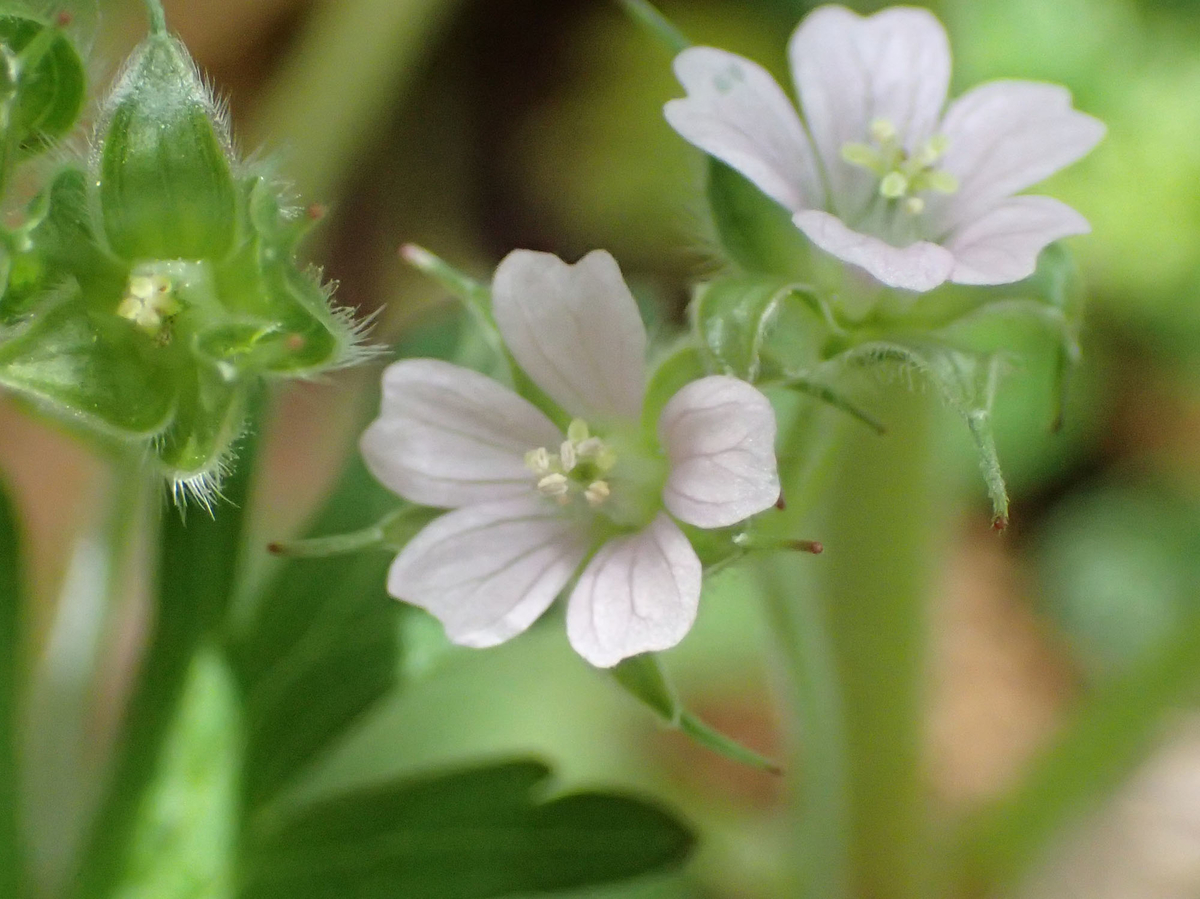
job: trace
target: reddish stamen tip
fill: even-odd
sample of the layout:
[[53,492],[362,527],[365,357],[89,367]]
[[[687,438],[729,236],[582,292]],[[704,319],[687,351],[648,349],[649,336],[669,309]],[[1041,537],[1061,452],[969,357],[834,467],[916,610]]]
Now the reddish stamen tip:
[[998,533],[1005,531],[1009,523],[1008,517],[1004,515],[998,515],[993,518],[992,525],[992,529]]
[[328,209],[324,204],[314,203],[308,206],[305,211],[306,217],[312,221],[320,221],[327,215]]
[[67,11],[60,11],[55,18],[55,22],[57,27],[65,29],[73,22],[73,17],[71,13]]
[[786,502],[784,497],[781,492],[775,504],[775,508],[781,511],[786,510]]
[[790,546],[795,550],[816,555],[823,553],[824,549],[823,544],[816,541],[801,540],[791,541]]
[[288,335],[285,340],[285,345],[288,350],[294,352],[298,351],[304,348],[305,344],[305,340],[302,335],[293,333]]
[[271,554],[276,555],[280,555],[284,553],[284,548],[282,544],[278,542],[270,542],[267,547],[267,551]]

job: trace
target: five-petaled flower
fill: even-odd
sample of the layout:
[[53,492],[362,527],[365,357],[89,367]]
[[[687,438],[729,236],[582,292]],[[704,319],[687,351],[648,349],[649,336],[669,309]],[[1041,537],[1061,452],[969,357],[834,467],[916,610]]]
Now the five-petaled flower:
[[772,506],[779,496],[774,413],[767,399],[748,383],[726,376],[707,376],[684,385],[663,407],[655,429],[642,427],[647,336],[634,301],[612,256],[596,250],[571,267],[552,255],[519,250],[502,260],[493,282],[493,310],[501,335],[523,372],[572,419],[565,433],[532,403],[482,374],[436,359],[397,361],[384,373],[382,411],[362,437],[361,448],[369,469],[387,487],[413,503],[449,509],[404,546],[389,570],[388,589],[393,596],[425,608],[439,618],[453,642],[478,648],[498,644],[527,629],[584,566],[570,593],[566,616],[569,642],[590,663],[604,668],[638,653],[667,649],[680,641],[694,622],[701,589],[701,562],[675,519],[703,528],[728,527]]
[[803,123],[783,91],[763,68],[737,55],[709,47],[689,48],[676,57],[674,69],[688,96],[666,103],[665,118],[685,139],[734,168],[792,213],[794,224],[820,249],[864,269],[887,286],[926,292],[946,281],[964,284],[1002,284],[1031,275],[1039,252],[1051,241],[1090,230],[1086,220],[1072,208],[1045,196],[1012,196],[1085,155],[1105,133],[1101,122],[1072,108],[1069,91],[1056,85],[1012,80],[985,83],[950,103],[943,116],[950,74],[950,51],[944,29],[932,13],[898,6],[865,18],[837,5],[815,9],[796,30],[787,49],[804,119]]

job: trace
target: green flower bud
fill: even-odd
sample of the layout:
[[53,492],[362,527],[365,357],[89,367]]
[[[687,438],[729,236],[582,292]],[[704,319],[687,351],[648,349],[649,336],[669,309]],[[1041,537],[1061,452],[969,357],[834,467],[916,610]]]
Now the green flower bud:
[[29,208],[26,224],[7,235],[7,284],[0,302],[0,383],[89,434],[151,456],[181,494],[207,501],[228,465],[252,399],[265,378],[307,376],[357,361],[363,329],[343,310],[333,309],[318,274],[296,264],[296,247],[313,222],[280,200],[285,192],[262,163],[246,167],[233,161],[217,106],[209,99],[182,44],[160,31],[147,39],[134,53],[109,102],[90,168],[65,167]]
[[100,202],[105,234],[112,250],[124,258],[211,258],[225,255],[232,248],[236,230],[235,187],[229,164],[229,142],[220,111],[205,88],[185,48],[169,34],[152,34],[137,48],[106,105],[99,156]]

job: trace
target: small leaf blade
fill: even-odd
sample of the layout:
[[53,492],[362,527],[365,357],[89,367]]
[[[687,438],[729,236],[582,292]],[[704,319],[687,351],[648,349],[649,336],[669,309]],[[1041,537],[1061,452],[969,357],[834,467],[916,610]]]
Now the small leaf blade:
[[675,867],[687,857],[694,841],[689,831],[665,811],[633,797],[594,792],[578,793],[541,801],[535,797],[545,789],[549,770],[538,762],[519,761],[385,785],[314,803],[253,841],[248,850],[241,899],[282,899],[299,895],[314,899],[369,899],[407,895],[427,899],[476,899],[520,893],[556,891],[608,883]]

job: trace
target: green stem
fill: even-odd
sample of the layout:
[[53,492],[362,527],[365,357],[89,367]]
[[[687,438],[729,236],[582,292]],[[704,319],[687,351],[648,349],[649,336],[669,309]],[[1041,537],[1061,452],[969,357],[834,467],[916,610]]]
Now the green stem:
[[4,491],[0,491],[0,899],[14,899],[22,894],[24,862],[18,814],[19,801],[18,784],[19,697],[22,693],[23,602],[22,573],[18,530],[15,515]]
[[249,437],[234,474],[223,485],[224,502],[213,515],[193,514],[184,519],[182,511],[167,505],[162,511],[154,617],[115,753],[110,777],[79,864],[72,895],[81,899],[108,899],[125,878],[131,841],[146,796],[160,766],[164,741],[170,732],[194,657],[206,637],[211,637],[223,623],[234,588],[242,540],[242,526],[254,453],[254,437]]
[[791,689],[790,704],[795,711],[798,752],[792,767],[799,777],[794,851],[798,878],[794,893],[802,899],[845,899],[848,887],[850,808],[843,713],[835,662],[821,606],[792,587],[797,581],[795,570],[804,560],[778,555],[761,563],[759,572],[769,623],[783,654]]
[[927,894],[929,851],[922,764],[927,632],[926,591],[931,551],[932,485],[931,409],[929,399],[895,385],[886,399],[894,429],[884,439],[857,429],[845,429],[825,507],[831,511],[821,536],[829,550],[818,569],[824,578],[823,596],[842,697],[848,764],[853,895],[882,899],[916,899]]

